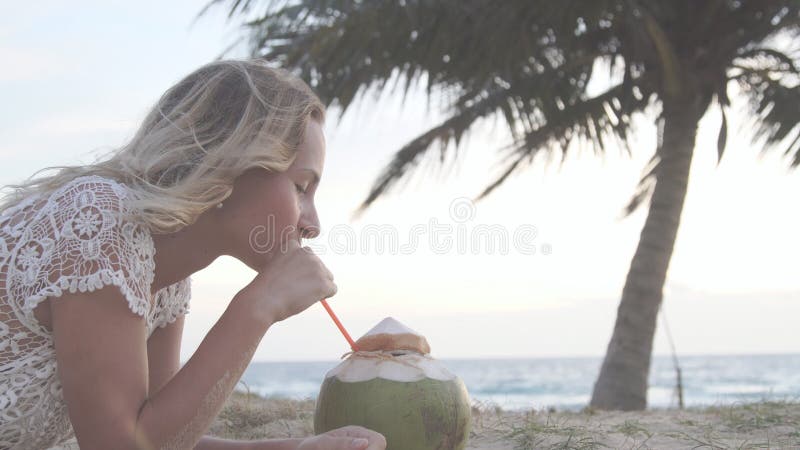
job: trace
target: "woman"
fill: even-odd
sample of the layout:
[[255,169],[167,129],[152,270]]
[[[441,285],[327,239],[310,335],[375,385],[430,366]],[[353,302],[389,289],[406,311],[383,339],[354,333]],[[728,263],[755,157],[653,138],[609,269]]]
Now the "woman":
[[[268,327],[337,292],[331,272],[299,239],[315,237],[320,229],[313,198],[324,166],[323,105],[305,83],[283,71],[269,68],[261,62],[232,60],[211,63],[194,72],[163,94],[132,140],[106,160],[90,166],[60,168],[54,175],[36,178],[15,187],[0,209],[0,448],[46,448],[76,437],[81,449],[384,449],[383,436],[359,427],[348,427],[310,438],[238,442],[202,437],[239,379]],[[180,338],[189,298],[189,276],[223,255],[234,256],[259,274],[230,300],[226,310],[183,368],[179,363]]]

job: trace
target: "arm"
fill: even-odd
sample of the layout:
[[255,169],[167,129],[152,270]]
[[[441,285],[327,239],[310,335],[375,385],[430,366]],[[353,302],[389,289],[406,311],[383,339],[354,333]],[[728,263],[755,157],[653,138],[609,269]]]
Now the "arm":
[[[263,268],[249,285],[237,294],[189,361],[155,392],[151,393],[146,338],[145,319],[131,311],[117,287],[109,286],[93,292],[66,294],[50,303],[57,363],[64,396],[78,443],[82,449],[192,448],[197,444],[230,393],[250,360],[263,335],[271,324],[301,312],[320,299],[333,296],[337,290],[330,273],[313,253],[300,248],[298,243],[292,241],[287,252],[276,256],[268,267]],[[386,446],[381,435],[356,427],[346,427],[301,441],[297,450],[346,448],[378,450]],[[262,442],[264,448],[291,448],[295,441]],[[167,376],[154,377],[162,382]]]
[[[255,441],[238,441],[222,439],[209,436],[203,436],[194,448],[196,450],[271,450],[324,449],[329,450],[339,448],[362,448],[361,444],[353,447],[351,438],[365,438],[374,442],[373,448],[381,449],[384,444],[382,437],[373,432],[355,427],[347,427],[308,439],[297,438],[293,439],[274,439]],[[184,317],[182,316],[166,327],[155,330],[148,341],[149,384],[152,391],[156,392],[170,380],[180,367],[179,357]]]
[[259,441],[234,441],[205,436],[200,441],[194,448],[194,450],[296,450],[304,439],[274,439]]
[[193,357],[157,392],[149,396],[148,362],[144,319],[130,311],[120,293],[115,287],[107,287],[91,293],[71,294],[51,302],[53,329],[59,373],[71,420],[81,448],[191,448],[207,428],[226,399],[249,361],[257,344],[271,323],[262,314],[253,314],[251,302],[235,299],[209,333]]
[[[151,392],[158,392],[180,370],[180,349],[185,316],[181,316],[174,322],[163,328],[157,328],[151,335],[147,342],[147,352],[149,371],[149,387]],[[236,441],[204,436],[193,449],[198,450],[248,450],[252,449],[275,450],[295,450],[303,439],[282,439],[259,441]]]
[[180,370],[180,350],[185,317],[181,315],[172,323],[162,328],[155,328],[147,342],[147,352],[149,375],[149,392],[152,394],[157,393]]

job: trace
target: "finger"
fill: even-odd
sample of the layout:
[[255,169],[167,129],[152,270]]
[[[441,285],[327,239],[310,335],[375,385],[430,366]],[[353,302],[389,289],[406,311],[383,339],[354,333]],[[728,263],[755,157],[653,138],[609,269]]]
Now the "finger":
[[336,295],[338,288],[336,284],[332,281],[328,280],[324,280],[318,288],[319,289],[315,294],[319,297],[316,301],[330,298]]
[[363,437],[341,437],[325,436],[323,435],[320,443],[322,448],[332,450],[364,450],[368,449],[370,445],[370,441]]
[[369,445],[366,450],[385,450],[387,446],[386,438],[381,434],[376,432],[370,431],[372,435],[369,439]]
[[334,279],[333,273],[323,264],[321,262],[321,268],[326,279],[333,281]]
[[325,292],[324,298],[329,298],[335,296],[338,291],[338,287],[334,281],[330,280],[327,282],[326,289],[326,294]]
[[366,450],[384,450],[387,444],[384,436],[377,432],[360,426],[350,425],[330,431],[329,434],[336,436],[346,436],[355,438],[359,437],[368,439],[369,445]]
[[385,439],[382,435],[380,435],[380,439],[377,439],[373,441],[371,441],[369,445],[365,450],[386,450],[387,444],[386,440]]
[[349,441],[347,449],[358,450],[365,450],[369,447],[370,443],[368,439],[364,438],[342,438],[343,441],[347,442]]
[[354,425],[350,425],[342,427],[330,431],[326,433],[326,434],[338,437],[363,437],[368,436],[371,431],[363,427]]

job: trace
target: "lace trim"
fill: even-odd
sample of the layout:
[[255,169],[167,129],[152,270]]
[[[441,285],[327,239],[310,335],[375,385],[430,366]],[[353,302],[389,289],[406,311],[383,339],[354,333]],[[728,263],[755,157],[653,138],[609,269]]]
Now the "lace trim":
[[163,295],[163,300],[158,298],[156,304],[161,306],[159,317],[155,321],[153,327],[164,328],[173,323],[180,317],[189,313],[191,292],[191,279],[188,278],[164,289],[158,293]]
[[148,300],[136,294],[126,283],[126,278],[122,270],[101,269],[100,271],[90,275],[79,276],[74,279],[68,280],[62,277],[57,284],[51,285],[25,300],[24,309],[31,312],[42,301],[48,298],[57,298],[62,296],[65,289],[71,294],[78,293],[93,292],[108,286],[115,286],[119,288],[129,307],[136,315],[145,316],[149,311],[150,304]]
[[[48,337],[50,332],[42,327],[33,315],[34,308],[45,299],[61,297],[63,293],[92,292],[107,286],[118,286],[131,311],[140,316],[147,316],[151,309],[150,288],[154,275],[155,264],[154,259],[155,250],[151,235],[144,225],[129,219],[132,212],[126,202],[128,195],[126,188],[115,181],[96,176],[86,176],[77,178],[51,193],[31,218],[2,226],[2,232],[16,240],[14,247],[7,255],[8,278],[5,290],[19,307],[28,327],[37,334]],[[41,198],[34,196],[4,211],[2,222],[7,222],[10,217],[25,213],[25,209]]]

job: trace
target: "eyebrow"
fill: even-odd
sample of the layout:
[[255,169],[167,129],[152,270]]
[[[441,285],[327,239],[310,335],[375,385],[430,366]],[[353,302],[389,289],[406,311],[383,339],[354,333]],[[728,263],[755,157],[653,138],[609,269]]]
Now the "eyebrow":
[[320,175],[313,169],[308,168],[299,169],[302,171],[307,171],[312,173],[313,177],[313,182],[316,184],[318,184],[320,180]]

